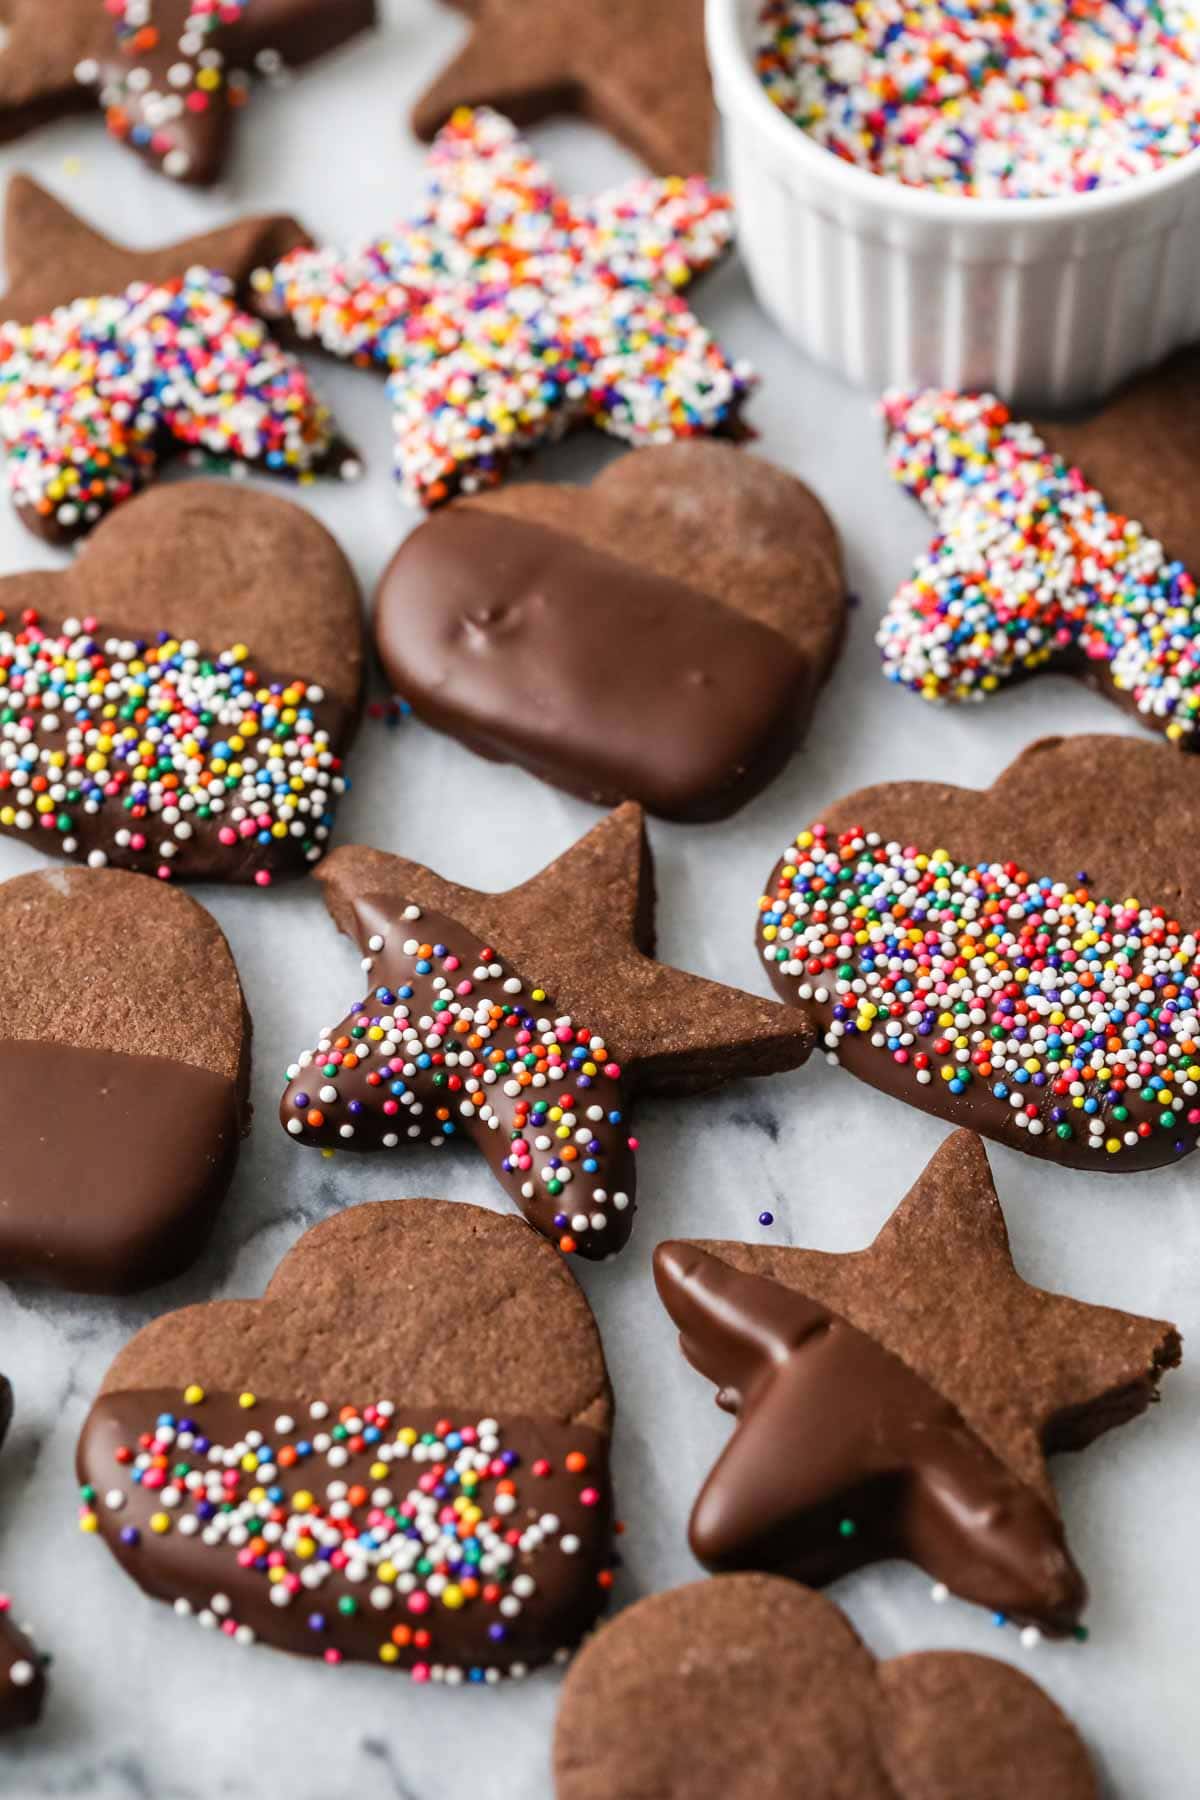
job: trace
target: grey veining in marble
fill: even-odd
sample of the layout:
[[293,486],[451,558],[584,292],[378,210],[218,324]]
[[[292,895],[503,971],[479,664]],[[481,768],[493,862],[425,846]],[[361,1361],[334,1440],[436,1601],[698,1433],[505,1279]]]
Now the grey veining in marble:
[[[0,1794],[97,1800],[537,1800],[549,1794],[548,1753],[558,1677],[486,1692],[416,1690],[380,1669],[323,1667],[217,1641],[144,1598],[74,1523],[73,1443],[99,1376],[121,1342],[157,1312],[206,1297],[255,1295],[301,1231],[345,1204],[425,1192],[502,1206],[478,1159],[423,1150],[342,1164],[293,1147],[274,1122],[284,1066],[320,1024],[339,1016],[356,984],[356,955],[330,926],[315,888],[201,895],[231,937],[254,1017],[257,1123],[212,1247],[188,1277],[145,1297],[104,1303],[0,1286],[0,1364],[17,1386],[18,1418],[0,1465],[0,1580],[55,1654],[51,1702],[41,1729],[0,1748]],[[655,827],[662,951],[685,967],[764,990],[751,940],[755,900],[777,850],[830,797],[884,776],[939,776],[983,784],[1042,730],[1125,729],[1118,712],[1071,684],[1042,680],[977,712],[934,714],[880,679],[872,623],[926,532],[916,509],[887,483],[869,401],[803,362],[761,319],[735,261],[700,287],[697,308],[764,376],[751,412],[764,452],[810,480],[838,516],[860,605],[804,755],[738,819],[719,827]],[[632,1245],[616,1266],[580,1270],[606,1338],[619,1409],[615,1467],[626,1532],[620,1601],[694,1577],[683,1533],[691,1499],[727,1429],[706,1384],[685,1368],[648,1280],[649,1251],[667,1233],[754,1237],[765,1206],[779,1238],[838,1250],[866,1243],[944,1135],[939,1124],[872,1092],[817,1060],[804,1071],[685,1104],[649,1104],[640,1115],[642,1208]],[[1001,1654],[1035,1674],[1076,1718],[1121,1800],[1183,1800],[1198,1793],[1200,1362],[1167,1380],[1164,1405],[1056,1470],[1070,1537],[1093,1586],[1090,1643],[1028,1650],[965,1604],[934,1605],[920,1573],[900,1566],[867,1570],[833,1591],[881,1655],[940,1645]],[[402,213],[423,156],[406,134],[406,107],[455,43],[463,22],[432,0],[391,0],[383,33],[251,107],[226,190],[200,197],[151,179],[93,125],[65,124],[0,151],[0,174],[27,167],[107,228],[152,240],[178,236],[239,210],[283,206],[321,232],[356,240]],[[1174,1319],[1200,1346],[1200,1162],[1132,1179],[1068,1173],[998,1150],[993,1162],[1021,1269],[1040,1284]],[[416,727],[366,724],[340,832],[431,862],[451,877],[504,886],[556,854],[593,821],[593,811]],[[321,364],[316,375],[372,465],[359,487],[307,489],[305,500],[342,538],[369,588],[410,523],[390,488],[387,407],[374,378]],[[581,190],[630,174],[631,161],[600,133],[565,121],[535,134],[556,175]],[[582,437],[536,460],[541,477],[589,477],[609,452]],[[57,564],[0,509],[0,569]],[[33,853],[2,840],[0,878],[37,865]]]

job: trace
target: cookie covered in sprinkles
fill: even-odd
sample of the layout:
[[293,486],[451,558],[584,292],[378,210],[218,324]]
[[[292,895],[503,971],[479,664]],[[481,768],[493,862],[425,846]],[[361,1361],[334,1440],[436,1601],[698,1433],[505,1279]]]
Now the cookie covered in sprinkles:
[[362,1660],[400,1671],[417,1684],[492,1684],[571,1650],[603,1610],[611,1580],[613,1519],[608,1465],[611,1399],[600,1341],[585,1299],[559,1258],[519,1221],[438,1200],[405,1200],[359,1206],[310,1230],[284,1259],[261,1301],[211,1302],[162,1317],[144,1329],[114,1361],[80,1436],[81,1529],[101,1536],[123,1569],[152,1595],[237,1646],[261,1642],[336,1664]]
[[103,523],[69,569],[0,578],[0,829],[46,852],[173,879],[212,879],[268,886],[279,877],[301,875],[324,853],[346,779],[342,759],[358,723],[363,664],[361,602],[356,580],[339,547],[319,523],[291,504],[232,483],[197,481],[150,491]]
[[982,793],[941,783],[898,782],[867,788],[834,803],[784,851],[759,902],[758,943],[774,987],[820,1026],[828,1059],[897,1098],[1022,1150],[1074,1167],[1126,1172],[1172,1163],[1193,1151],[1200,1133],[1200,865],[1195,850],[1193,774],[1171,748],[1124,737],[1047,738],[1030,747]]
[[1191,495],[1200,458],[1200,441],[1186,423],[1188,399],[1200,378],[1200,356],[1188,350],[1128,387],[1088,420],[1037,425],[1018,420],[997,397],[932,390],[889,394],[884,401],[890,471],[935,520],[936,537],[888,608],[877,635],[886,676],[931,701],[981,701],[1011,680],[1054,669],[1075,675],[1182,749],[1195,748],[1200,717],[1200,613],[1194,573],[1200,548]]
[[[27,1625],[19,1624],[13,1614],[11,1596],[0,1592],[0,1735],[35,1724],[41,1716],[46,1696],[46,1667],[50,1658],[36,1649]],[[0,1373],[0,1441],[2,1445],[12,1418],[13,1400],[11,1383]]]
[[636,446],[704,435],[738,435],[740,411],[754,380],[745,365],[729,359],[686,305],[679,291],[726,252],[732,235],[732,205],[699,176],[639,180],[591,199],[572,200],[560,193],[510,122],[490,110],[463,110],[441,131],[430,153],[425,196],[413,218],[349,256],[332,249],[296,250],[258,275],[256,306],[262,315],[338,357],[388,372],[398,481],[408,502],[427,506],[501,482],[513,457],[587,423]]
[[631,1101],[638,1092],[696,1092],[734,1077],[798,1066],[808,1055],[812,1033],[805,1017],[656,961],[653,952],[653,873],[641,810],[628,803],[522,886],[497,894],[450,883],[423,866],[363,846],[340,847],[318,872],[332,917],[362,949],[365,994],[289,1068],[279,1117],[299,1144],[354,1151],[474,1142],[484,1152],[497,1178],[531,1222],[564,1252],[600,1259],[619,1251],[631,1233],[635,1194]]

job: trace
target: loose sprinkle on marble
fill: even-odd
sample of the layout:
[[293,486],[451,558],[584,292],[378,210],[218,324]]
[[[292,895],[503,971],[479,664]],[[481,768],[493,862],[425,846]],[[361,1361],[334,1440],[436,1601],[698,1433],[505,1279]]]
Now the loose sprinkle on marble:
[[677,293],[724,252],[732,236],[732,206],[699,177],[639,180],[589,201],[571,201],[558,192],[510,123],[491,111],[457,112],[430,152],[425,203],[414,219],[349,258],[329,249],[298,250],[254,277],[262,309],[339,357],[389,369],[398,479],[410,502],[427,506],[501,481],[512,455],[585,422],[637,445],[730,431],[753,379],[745,365],[731,364]]
[[1200,16],[1188,0],[762,0],[758,23],[757,70],[768,96],[790,119],[836,156],[878,176],[944,193],[978,197],[1039,198],[1085,193],[1161,169],[1200,145]]
[[1190,742],[1200,720],[1200,619],[1195,580],[1138,522],[1109,511],[1101,495],[994,396],[930,391],[890,394],[884,400],[890,473],[917,497],[935,520],[939,532],[889,606],[877,635],[886,676],[930,700],[981,701],[1017,672],[1032,672],[1066,656],[1105,666],[1113,683],[1169,741]]
[[8,482],[17,507],[71,537],[148,483],[162,453],[164,437],[226,459],[240,459],[298,479],[308,479],[334,449],[330,413],[315,397],[297,360],[274,344],[263,323],[238,309],[230,280],[218,273],[194,267],[184,277],[157,285],[133,283],[120,295],[82,298],[33,323],[0,325],[0,433],[6,450]]
[[[280,1410],[245,1392],[235,1402],[246,1417],[224,1443],[213,1433],[229,1416],[229,1396],[211,1395],[181,1414],[166,1410],[110,1452],[115,1488],[102,1494],[90,1481],[81,1488],[80,1528],[96,1535],[106,1511],[145,1520],[154,1536],[184,1539],[197,1551],[189,1584],[205,1601],[181,1593],[174,1611],[245,1645],[260,1634],[235,1616],[234,1600],[219,1586],[222,1559],[261,1584],[261,1596],[294,1621],[293,1647],[310,1648],[332,1667],[348,1654],[404,1667],[414,1682],[492,1682],[526,1672],[511,1651],[532,1640],[520,1622],[528,1609],[535,1616],[544,1591],[553,1610],[562,1578],[554,1565],[596,1545],[595,1523],[607,1530],[607,1496],[592,1469],[592,1454],[570,1444],[573,1428],[488,1419],[462,1424],[448,1416],[414,1424],[392,1401],[333,1409],[321,1401]],[[115,1531],[124,1554],[143,1547],[142,1529],[131,1521]],[[463,1666],[455,1657],[481,1638],[495,1659]],[[597,1584],[607,1588],[612,1576],[606,1560]]]
[[337,799],[348,785],[321,714],[324,690],[301,680],[278,681],[259,677],[243,644],[209,658],[195,642],[160,633],[153,639],[115,637],[89,617],[50,625],[29,609],[10,622],[0,610],[0,827],[25,834],[53,833],[60,852],[87,856],[88,863],[148,868],[167,880],[201,840],[206,862],[215,843],[230,861],[293,840],[305,862],[318,860],[328,838]]
[[1047,1133],[1104,1159],[1134,1158],[1144,1140],[1164,1135],[1177,1155],[1193,1149],[1200,1126],[1200,968],[1197,939],[1159,906],[1097,898],[1085,887],[1034,877],[1014,863],[958,864],[944,850],[922,851],[856,828],[836,836],[818,822],[787,848],[775,890],[760,900],[760,937],[765,959],[794,981],[796,997],[821,1009],[828,1059],[836,1062],[852,1039],[892,1065],[889,1086],[921,1088],[943,1083],[951,1096],[986,1093],[1011,1111],[1011,1123],[1033,1140]]

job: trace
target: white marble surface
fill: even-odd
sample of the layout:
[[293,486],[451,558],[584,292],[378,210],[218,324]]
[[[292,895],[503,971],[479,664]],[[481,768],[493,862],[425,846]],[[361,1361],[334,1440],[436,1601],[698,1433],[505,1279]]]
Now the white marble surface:
[[[372,1668],[327,1668],[214,1640],[143,1597],[74,1522],[73,1442],[100,1375],[118,1346],[153,1314],[197,1299],[256,1294],[296,1236],[339,1206],[429,1192],[503,1205],[477,1159],[426,1150],[338,1165],[292,1146],[274,1123],[283,1066],[355,988],[356,956],[330,925],[314,887],[268,893],[201,891],[233,942],[255,1021],[255,1127],[210,1251],[184,1281],[126,1303],[98,1302],[0,1286],[0,1365],[16,1382],[18,1421],[0,1464],[0,1577],[54,1654],[52,1697],[41,1729],[0,1749],[0,1794],[116,1800],[385,1797],[401,1800],[534,1800],[549,1794],[548,1755],[558,1678],[483,1693],[421,1691]],[[948,776],[982,785],[1042,730],[1123,729],[1118,713],[1066,683],[1041,680],[970,715],[934,714],[880,679],[871,625],[924,533],[914,507],[887,483],[868,400],[803,362],[763,321],[734,262],[705,284],[697,304],[732,349],[757,361],[764,385],[750,412],[764,452],[808,478],[838,516],[860,605],[806,751],[755,805],[722,827],[653,827],[659,871],[661,951],[686,968],[761,988],[751,937],[755,900],[779,846],[829,798],[884,776]],[[755,1237],[761,1208],[774,1210],[778,1238],[833,1249],[862,1245],[878,1227],[944,1135],[942,1127],[817,1062],[805,1070],[696,1101],[643,1108],[639,1229],[616,1266],[581,1270],[604,1334],[619,1405],[615,1471],[626,1532],[620,1602],[695,1576],[683,1533],[691,1497],[726,1431],[707,1385],[685,1368],[647,1276],[652,1244],[668,1233]],[[1164,1405],[1057,1470],[1069,1533],[1093,1587],[1090,1643],[1028,1650],[965,1603],[934,1607],[921,1574],[901,1566],[868,1570],[833,1590],[880,1655],[944,1645],[1006,1656],[1039,1678],[1080,1723],[1104,1772],[1107,1793],[1128,1800],[1183,1800],[1197,1793],[1200,1580],[1195,1534],[1200,1383],[1188,1367],[1168,1381]],[[292,207],[316,232],[356,239],[403,213],[422,160],[405,127],[408,103],[455,42],[462,24],[430,0],[393,0],[382,35],[251,107],[226,190],[197,198],[148,177],[92,124],[66,123],[0,152],[0,174],[28,167],[105,228],[149,241],[180,235],[242,208]],[[1200,1222],[1194,1162],[1136,1179],[1065,1173],[1002,1150],[993,1161],[1021,1268],[1042,1285],[1172,1318],[1200,1340]],[[596,815],[513,770],[494,768],[420,727],[366,725],[339,834],[410,854],[477,885],[506,885],[553,857]],[[341,537],[369,588],[410,520],[391,493],[384,395],[371,377],[319,366],[319,380],[372,463],[358,489],[319,488],[304,498]],[[624,153],[589,128],[562,122],[535,133],[558,175],[577,188],[600,186],[632,171]],[[542,477],[588,477],[606,452],[581,439],[537,459]],[[0,570],[54,563],[0,508]],[[36,865],[32,852],[0,840],[0,878]]]

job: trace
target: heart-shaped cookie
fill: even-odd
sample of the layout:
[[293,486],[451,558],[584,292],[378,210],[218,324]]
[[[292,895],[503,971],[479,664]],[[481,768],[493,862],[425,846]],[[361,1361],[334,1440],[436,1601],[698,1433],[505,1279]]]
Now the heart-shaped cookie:
[[30,572],[0,579],[0,828],[48,852],[175,878],[258,883],[305,872],[324,853],[343,780],[342,755],[358,724],[362,678],[361,602],[354,573],[329,533],[303,509],[234,483],[195,480],[150,491],[108,519],[65,572]]
[[250,1024],[232,955],[216,922],[184,892],[121,872],[58,869],[23,875],[0,885],[0,1086],[5,1098],[4,1156],[0,1161],[0,1274],[90,1293],[129,1292],[178,1274],[199,1253],[228,1187],[249,1117]]
[[[36,1723],[43,1709],[46,1692],[45,1657],[38,1653],[30,1637],[28,1627],[17,1623],[12,1614],[12,1603],[8,1594],[0,1593],[0,1734]],[[0,1373],[0,1446],[2,1446],[12,1419],[13,1399],[11,1383]]]
[[728,1575],[643,1599],[596,1633],[568,1673],[555,1728],[554,1761],[557,1800],[799,1800],[1059,1800],[1096,1800],[1099,1791],[1087,1751],[1069,1720],[1036,1684],[1011,1665],[976,1654],[928,1651],[879,1662],[835,1606],[808,1589],[767,1576]]
[[418,1681],[489,1681],[516,1674],[576,1644],[603,1607],[612,1553],[608,1453],[611,1399],[599,1336],[586,1301],[561,1259],[524,1224],[466,1205],[413,1199],[359,1206],[317,1225],[288,1253],[261,1300],[210,1302],[159,1318],[144,1329],[113,1362],[82,1432],[78,1455],[85,1530],[100,1532],[124,1569],[150,1593],[243,1643],[254,1639],[336,1663],[348,1658],[399,1667]]
[[1126,1173],[1177,1161],[1194,1148],[1200,1131],[1200,856],[1195,843],[1195,772],[1169,747],[1123,737],[1046,738],[1031,746],[983,792],[942,783],[899,781],[864,789],[833,803],[785,849],[759,902],[758,941],[774,987],[822,1028],[827,1057],[889,1094],[1005,1144],[1071,1166]]
[[602,805],[632,798],[666,818],[721,819],[739,808],[774,776],[802,737],[840,646],[847,609],[837,532],[814,494],[788,472],[726,445],[698,441],[639,450],[612,465],[588,489],[531,484],[456,502],[415,531],[398,550],[377,591],[374,628],[380,659],[393,688],[427,721],[485,755],[519,764],[547,781]]

